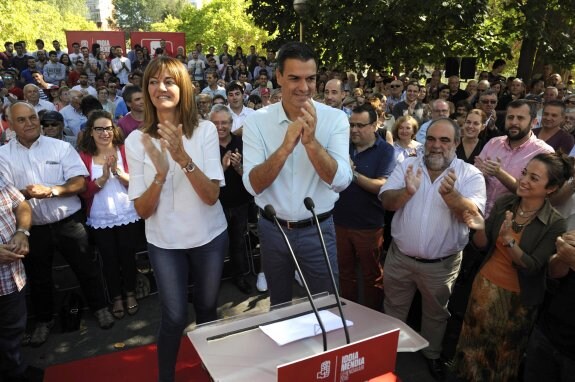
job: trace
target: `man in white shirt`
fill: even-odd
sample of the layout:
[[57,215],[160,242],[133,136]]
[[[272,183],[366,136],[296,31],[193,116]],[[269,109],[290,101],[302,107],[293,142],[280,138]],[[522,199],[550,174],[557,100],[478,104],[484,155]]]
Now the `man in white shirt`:
[[446,307],[461,265],[462,251],[468,241],[469,229],[463,221],[463,214],[466,210],[484,212],[486,198],[485,181],[481,171],[457,158],[455,152],[460,140],[460,130],[454,121],[442,117],[432,123],[427,131],[424,156],[408,158],[398,165],[381,189],[379,196],[384,208],[389,211],[395,211],[391,228],[393,240],[388,251],[384,266],[385,293],[384,312],[405,322],[416,290],[421,291],[423,308],[421,333],[429,342],[429,346],[422,351],[427,360],[430,372],[438,380],[445,378],[445,367],[441,360],[442,341],[450,314]]
[[89,85],[89,78],[87,73],[83,72],[81,72],[79,78],[79,84],[73,87],[72,88],[71,90],[79,91],[80,92],[84,95],[91,95],[95,97],[97,97],[97,92],[95,88]]
[[76,90],[70,90],[69,94],[70,100],[70,104],[61,109],[60,112],[64,118],[66,134],[71,135],[77,136],[81,129],[82,124],[87,121],[87,117],[83,115],[80,107],[81,101],[83,97],[82,93]]
[[[282,101],[252,113],[244,122],[243,144],[244,150],[243,182],[245,187],[255,198],[256,203],[262,210],[269,204],[275,207],[279,222],[292,242],[297,241],[295,254],[299,260],[302,271],[312,293],[333,290],[317,236],[317,230],[303,201],[307,197],[314,198],[316,211],[324,237],[330,263],[337,279],[337,257],[332,210],[340,192],[348,186],[353,178],[349,159],[349,123],[345,112],[312,101],[311,97],[315,92],[317,73],[317,64],[314,51],[304,43],[292,42],[281,47],[278,57],[277,79],[283,90]],[[295,267],[283,239],[269,216],[262,214],[258,224],[263,266],[270,292],[271,305],[291,301]]]
[[40,99],[40,89],[36,85],[32,84],[28,84],[23,87],[24,98],[26,102],[33,106],[37,113],[42,110],[51,111],[55,111],[55,106],[51,102]]
[[226,90],[228,99],[229,107],[232,113],[233,120],[233,124],[231,130],[233,134],[241,136],[243,131],[243,122],[247,116],[254,112],[254,110],[245,106],[243,102],[244,100],[244,89],[242,85],[239,81],[233,81],[227,86]]
[[129,80],[128,76],[131,71],[131,64],[128,58],[123,56],[123,51],[121,47],[117,47],[115,53],[116,57],[111,61],[110,65],[113,72],[118,78],[120,80],[120,84],[123,85],[128,84]]
[[8,109],[8,119],[10,126],[16,133],[16,138],[0,148],[0,171],[8,182],[20,190],[32,208],[32,227],[30,231],[30,252],[24,261],[31,289],[31,302],[36,316],[37,324],[31,339],[31,345],[40,346],[45,342],[53,325],[52,264],[54,252],[57,248],[70,265],[80,283],[82,291],[99,322],[100,328],[109,329],[114,325],[114,319],[108,309],[99,268],[93,261],[87,234],[83,224],[84,216],[78,194],[85,189],[85,176],[89,175],[79,155],[69,143],[41,135],[40,119],[31,105],[23,102],[17,102]]

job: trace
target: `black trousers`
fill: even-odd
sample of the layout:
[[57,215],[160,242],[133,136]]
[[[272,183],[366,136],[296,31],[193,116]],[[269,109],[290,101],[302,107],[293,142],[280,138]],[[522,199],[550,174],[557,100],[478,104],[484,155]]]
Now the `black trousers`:
[[89,243],[87,232],[83,224],[84,216],[82,212],[78,211],[67,218],[55,223],[43,225],[36,225],[32,227],[29,241],[30,251],[24,262],[30,288],[32,308],[39,322],[49,322],[53,316],[53,291],[52,268],[54,251],[58,249],[73,270],[80,284],[83,293],[91,309],[95,311],[107,306],[99,265],[94,256]]

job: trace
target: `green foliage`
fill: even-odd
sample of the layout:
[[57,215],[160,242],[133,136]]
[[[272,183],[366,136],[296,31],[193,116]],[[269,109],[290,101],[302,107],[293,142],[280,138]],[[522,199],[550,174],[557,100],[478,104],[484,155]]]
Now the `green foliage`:
[[86,0],[35,0],[38,1],[43,1],[51,5],[56,9],[60,11],[61,14],[69,13],[71,14],[80,15],[84,17],[87,17],[89,13],[86,3]]
[[127,32],[134,31],[147,31],[151,30],[153,24],[163,23],[161,22],[170,15],[174,16],[179,15],[186,6],[188,6],[186,0],[112,0],[114,7],[112,15],[112,20],[113,25],[122,30]]
[[225,42],[231,47],[230,52],[235,53],[234,47],[242,45],[245,54],[247,51],[246,47],[250,45],[260,46],[269,39],[268,34],[254,25],[254,21],[246,14],[247,3],[243,0],[214,0],[199,10],[187,4],[182,10],[179,18],[171,17],[167,18],[162,22],[152,24],[152,30],[159,31],[176,31],[185,33],[188,49],[193,48],[197,42],[201,42],[219,47]]
[[64,46],[65,38],[65,30],[95,30],[97,26],[93,23],[88,21],[82,16],[68,12],[62,13],[52,5],[45,1],[23,0],[16,1],[4,1],[0,2],[0,46],[3,48],[4,41],[17,41],[22,40],[27,42],[27,45],[31,51],[35,50],[34,41],[38,38],[42,38],[46,43],[47,50],[51,48],[50,42],[55,39],[59,40]]
[[[301,20],[304,25],[304,40],[317,48],[324,63],[350,68],[371,67],[413,67],[421,63],[440,64],[448,56],[475,56],[485,63],[501,57],[510,58],[517,53],[522,39],[532,37],[539,41],[546,57],[555,62],[572,65],[575,61],[575,41],[572,37],[575,32],[575,1],[552,0],[380,0],[308,0],[307,10]],[[260,0],[251,4],[248,9],[258,26],[277,36],[268,44],[277,47],[285,42],[299,39],[299,18],[295,13],[292,0]]]
[[[485,12],[486,0],[462,0],[458,1],[438,0],[405,0],[401,1],[385,0],[328,0],[316,1],[310,0],[308,9],[302,19],[304,26],[304,38],[306,42],[321,48],[321,59],[331,65],[340,65],[351,68],[367,66],[384,67],[401,63],[411,66],[423,62],[440,62],[445,56],[458,55],[467,48],[472,37],[478,29],[478,16]],[[293,0],[263,0],[251,5],[248,10],[253,15],[257,25],[261,25],[269,32],[279,32],[278,37],[269,43],[277,47],[286,41],[299,39],[298,19],[293,8]]]

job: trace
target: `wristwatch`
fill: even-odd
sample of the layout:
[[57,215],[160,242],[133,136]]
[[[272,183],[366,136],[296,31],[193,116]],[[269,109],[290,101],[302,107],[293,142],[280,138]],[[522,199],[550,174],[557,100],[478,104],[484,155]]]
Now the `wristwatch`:
[[514,247],[516,243],[515,239],[511,239],[509,242],[505,243],[504,242],[504,247],[512,248]]
[[16,232],[20,232],[24,234],[25,236],[30,237],[30,232],[28,230],[21,228],[20,228],[16,230]]
[[190,160],[186,166],[181,169],[186,173],[190,173],[194,171],[196,167],[192,160]]
[[51,188],[50,192],[51,190],[50,198],[54,197],[58,197],[60,193],[57,189],[53,188]]

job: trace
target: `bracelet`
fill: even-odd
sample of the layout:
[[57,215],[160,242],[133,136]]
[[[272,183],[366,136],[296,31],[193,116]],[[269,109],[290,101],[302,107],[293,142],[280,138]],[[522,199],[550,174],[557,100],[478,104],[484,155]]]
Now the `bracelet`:
[[163,181],[158,180],[155,176],[153,182],[153,184],[155,184],[161,186],[165,183],[165,180]]

